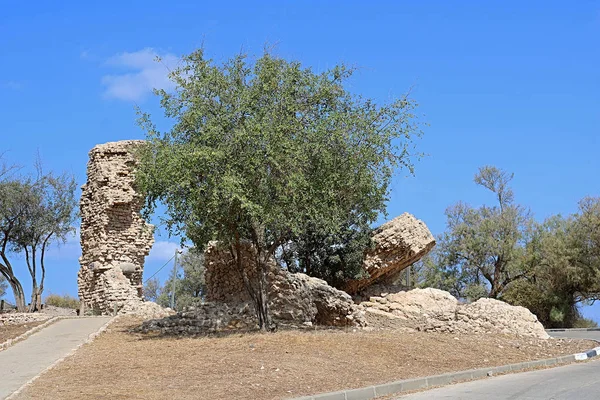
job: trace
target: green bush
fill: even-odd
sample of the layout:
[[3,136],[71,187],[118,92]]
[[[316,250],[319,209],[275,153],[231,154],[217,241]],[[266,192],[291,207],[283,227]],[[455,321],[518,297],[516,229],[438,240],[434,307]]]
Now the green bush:
[[579,318],[575,320],[573,324],[573,328],[598,328],[598,323],[592,319],[588,319],[583,317],[579,317]]
[[77,309],[79,308],[80,304],[79,300],[67,294],[63,295],[50,294],[46,298],[45,304],[47,305],[64,308]]

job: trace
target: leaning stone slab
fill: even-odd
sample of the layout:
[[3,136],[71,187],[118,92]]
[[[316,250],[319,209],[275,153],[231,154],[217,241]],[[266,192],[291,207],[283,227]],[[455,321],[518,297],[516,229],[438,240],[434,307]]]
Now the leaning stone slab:
[[402,270],[413,264],[429,253],[435,245],[435,239],[423,221],[417,219],[409,213],[405,213],[375,229],[373,236],[375,248],[366,254],[363,266],[370,277],[367,278],[349,281],[342,289],[350,294],[356,294],[361,290],[373,284],[396,278]]

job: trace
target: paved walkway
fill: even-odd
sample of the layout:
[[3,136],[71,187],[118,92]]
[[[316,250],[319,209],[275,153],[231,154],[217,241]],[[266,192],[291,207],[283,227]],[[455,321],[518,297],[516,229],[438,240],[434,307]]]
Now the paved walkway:
[[59,320],[24,340],[5,350],[0,352],[0,399],[4,399],[28,381],[81,344],[92,334],[109,321],[111,317],[96,317],[94,318],[80,318]]

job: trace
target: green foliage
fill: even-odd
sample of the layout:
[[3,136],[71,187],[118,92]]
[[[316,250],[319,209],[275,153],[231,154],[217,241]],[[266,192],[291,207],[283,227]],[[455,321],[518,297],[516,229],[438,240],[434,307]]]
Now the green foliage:
[[[77,201],[75,197],[76,183],[72,176],[42,172],[41,164],[37,163],[37,176],[33,177],[4,173],[0,180],[0,273],[9,283],[12,288],[18,310],[25,311],[24,292],[21,283],[14,273],[9,257],[10,252],[23,254],[32,280],[31,311],[39,308],[45,280],[45,254],[50,244],[64,242],[69,234],[74,230],[73,225],[76,215]],[[0,166],[0,176],[3,171]]]
[[306,231],[292,239],[287,246],[283,246],[279,263],[292,272],[301,272],[324,280],[334,287],[340,287],[347,281],[351,279],[358,279],[365,276],[363,265],[365,251],[373,246],[372,239],[372,230],[365,221],[361,223],[346,223],[334,232],[330,229],[319,229],[311,226]]
[[581,317],[576,305],[600,299],[600,237],[598,230],[600,223],[600,198],[585,198],[580,202],[579,212],[568,218],[554,215],[538,227],[527,248],[528,261],[533,267],[527,282],[509,288],[503,299],[511,303],[525,306],[534,312],[546,327],[572,327]]
[[158,278],[151,278],[144,283],[143,291],[143,295],[145,299],[153,302],[157,302],[160,294],[161,288]]
[[193,247],[181,255],[178,260],[178,266],[175,278],[172,272],[169,278],[162,287],[156,278],[148,280],[145,284],[144,289],[144,296],[149,300],[154,301],[164,307],[171,307],[171,295],[173,288],[173,279],[175,279],[175,310],[181,311],[187,307],[192,306],[202,301],[206,289],[204,277],[204,255]]
[[581,317],[574,322],[572,327],[575,328],[598,328],[598,323],[594,320]]
[[[266,292],[266,274],[268,261],[296,239],[309,243],[322,234],[344,236],[348,221],[355,221],[361,227],[374,221],[385,209],[390,181],[395,170],[402,166],[412,171],[413,137],[420,135],[413,112],[415,104],[406,96],[381,107],[371,100],[351,95],[343,86],[354,71],[342,65],[318,74],[294,61],[290,62],[266,52],[253,63],[241,54],[220,65],[206,58],[201,49],[182,59],[184,64],[170,75],[176,86],[175,92],[157,91],[166,116],[174,121],[174,127],[167,133],[159,133],[147,114],[141,114],[140,125],[146,129],[149,143],[142,151],[138,183],[147,195],[146,212],[152,212],[159,201],[166,205],[166,226],[172,232],[187,237],[201,250],[209,240],[216,240],[230,249],[237,262],[241,262],[240,242],[248,240],[258,252],[255,261],[257,280],[245,280],[249,294],[253,297],[260,327],[270,328]],[[299,245],[303,263],[310,258],[311,248]],[[331,257],[326,257],[331,265],[340,265]]]
[[447,223],[447,231],[438,238],[438,243],[426,272],[424,283],[444,288],[450,287],[453,294],[459,297],[474,299],[484,296],[499,298],[512,282],[523,278],[528,274],[524,262],[526,244],[529,239],[534,222],[527,209],[514,203],[514,195],[509,185],[513,175],[494,167],[487,166],[479,169],[474,179],[477,184],[491,191],[496,197],[497,205],[474,208],[464,203],[458,203],[446,209]]
[[47,305],[64,308],[77,309],[79,308],[80,304],[79,300],[67,294],[62,295],[50,294],[45,298],[45,304]]
[[577,305],[600,299],[600,198],[584,198],[579,205],[579,212],[567,218],[552,216],[541,224],[534,222],[525,208],[514,203],[514,196],[509,186],[512,175],[493,167],[483,167],[475,177],[475,182],[496,194],[497,206],[493,207],[482,206],[477,210],[460,202],[447,210],[448,230],[438,238],[438,248],[416,266],[418,284],[422,287],[432,286],[448,291],[457,297],[473,300],[483,296],[499,298],[511,304],[524,306],[536,314],[541,323],[548,328],[572,327],[582,319]]

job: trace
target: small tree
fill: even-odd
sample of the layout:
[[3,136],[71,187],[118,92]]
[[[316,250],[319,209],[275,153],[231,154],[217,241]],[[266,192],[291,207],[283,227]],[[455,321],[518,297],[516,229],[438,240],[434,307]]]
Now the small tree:
[[363,267],[365,251],[372,248],[372,230],[366,220],[361,221],[349,221],[338,227],[331,227],[314,225],[306,227],[304,232],[290,239],[289,243],[283,245],[279,254],[277,254],[279,263],[292,272],[301,272],[324,280],[334,287],[342,287],[347,280],[363,278],[366,273]]
[[173,290],[173,280],[175,280],[175,309],[180,311],[201,301],[204,296],[206,288],[205,281],[204,254],[195,248],[190,248],[178,258],[178,267],[175,276],[171,273],[168,279],[159,291],[156,299],[157,303],[168,308],[171,304],[171,297]]
[[51,244],[65,242],[67,238],[74,230],[73,224],[75,220],[77,202],[75,197],[76,183],[72,176],[65,175],[57,176],[51,173],[44,175],[38,167],[38,180],[24,187],[25,208],[18,225],[13,240],[13,246],[15,250],[24,252],[26,262],[32,281],[32,295],[30,305],[30,311],[40,310],[46,273],[45,256],[48,248]]
[[449,279],[460,297],[475,299],[484,296],[495,298],[500,297],[509,284],[526,276],[528,271],[524,267],[525,247],[532,233],[533,221],[528,210],[514,202],[514,195],[509,185],[513,175],[494,167],[487,166],[480,168],[474,179],[475,183],[493,192],[498,204],[491,207],[485,206],[475,209],[464,203],[459,203],[447,209],[447,231],[439,237],[436,252],[436,268],[438,272],[431,275]]
[[0,181],[0,274],[6,279],[12,290],[15,299],[16,307],[19,312],[26,312],[26,305],[23,287],[20,281],[15,275],[13,267],[9,258],[9,252],[13,247],[17,232],[20,228],[19,226],[23,221],[30,192],[30,182],[26,181],[21,178],[11,178],[10,180]]
[[540,321],[548,328],[575,327],[582,319],[578,306],[582,304],[592,303],[600,299],[600,241],[598,230],[600,223],[600,198],[586,198],[580,202],[579,212],[567,218],[558,215],[549,218],[537,228],[527,247],[527,263],[531,272],[527,278],[510,286],[502,298],[512,304],[525,306],[537,315]]
[[[356,220],[371,223],[385,210],[389,183],[395,169],[403,166],[411,169],[412,137],[421,133],[414,127],[413,102],[404,96],[388,105],[378,106],[374,101],[353,96],[342,85],[354,71],[341,65],[319,75],[295,62],[288,62],[267,52],[252,64],[243,54],[219,65],[205,58],[203,50],[199,50],[184,58],[182,66],[170,74],[177,87],[173,93],[157,91],[166,115],[176,122],[170,132],[161,135],[146,114],[139,121],[147,131],[149,144],[143,151],[138,183],[147,193],[147,211],[152,211],[157,201],[162,201],[167,207],[167,228],[185,235],[201,250],[209,240],[217,240],[229,250],[235,265],[243,275],[247,290],[254,303],[259,326],[263,329],[271,329],[267,293],[267,274],[270,264],[289,242],[315,226],[328,232],[337,232],[353,214]],[[252,261],[255,279],[246,275],[242,263],[243,242],[251,243],[255,252]]]
[[160,281],[156,277],[150,279],[146,281],[143,288],[143,292],[144,298],[150,301],[157,302],[158,299],[161,292]]

